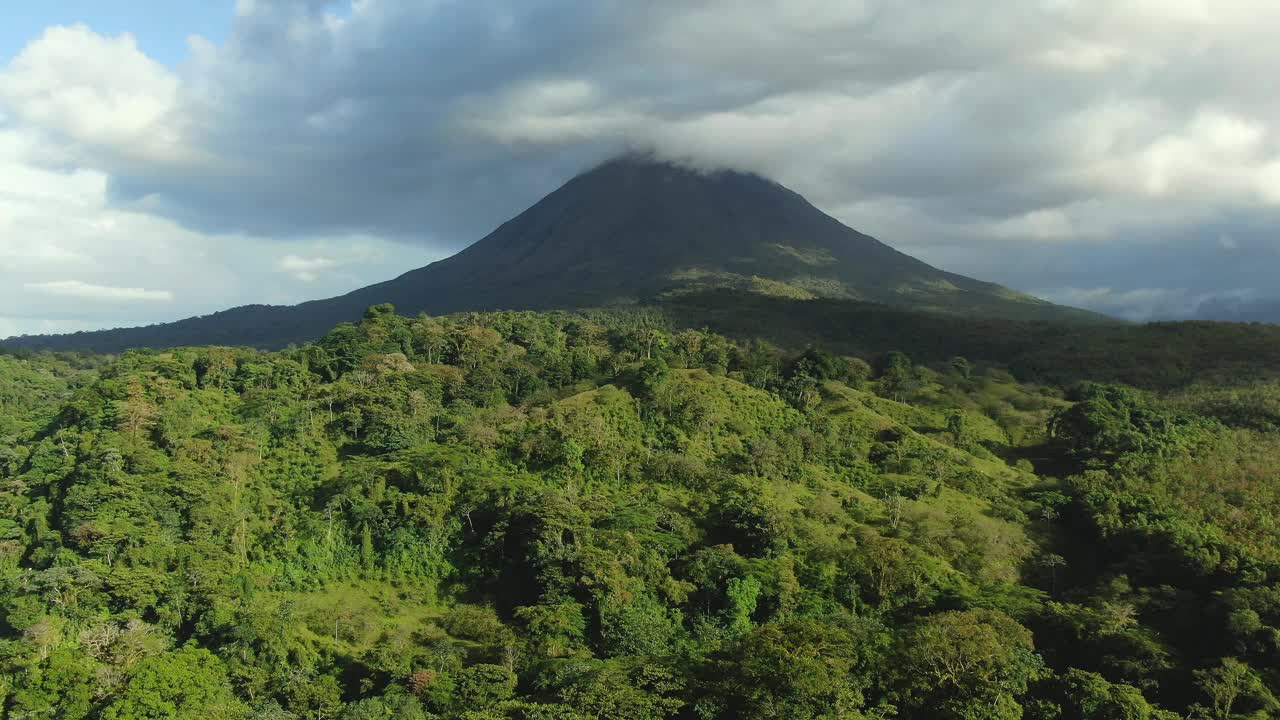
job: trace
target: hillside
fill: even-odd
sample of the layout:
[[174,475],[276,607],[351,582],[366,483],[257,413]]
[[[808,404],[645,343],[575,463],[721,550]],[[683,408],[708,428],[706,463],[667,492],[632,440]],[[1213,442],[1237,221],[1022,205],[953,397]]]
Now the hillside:
[[1171,395],[1143,395],[1111,384],[1063,388],[1014,382],[1006,372],[958,357],[927,365],[900,353],[867,361],[814,350],[794,354],[701,331],[666,331],[651,314],[500,313],[408,320],[381,306],[314,343],[280,353],[213,347],[127,354],[88,377],[51,355],[0,359],[0,398],[33,396],[0,443],[0,714],[6,717],[530,720],[933,719],[1076,720],[1274,717],[1277,703],[1280,563],[1274,429],[1280,388],[1187,387]]
[[952,315],[1069,322],[1102,322],[1102,316],[1056,305],[999,286],[939,270],[837,222],[792,191],[758,176],[729,171],[701,172],[641,157],[626,157],[602,165],[575,178],[487,236],[452,257],[343,296],[289,307],[255,305],[151,327],[5,340],[10,347],[117,352],[129,348],[214,344],[276,348],[315,339],[339,322],[356,320],[367,306],[390,302],[407,314],[506,309],[575,308],[654,301],[712,289],[731,289],[791,299],[831,298],[869,302]]
[[957,354],[1006,368],[1021,379],[1067,386],[1082,379],[1118,382],[1145,388],[1171,388],[1199,382],[1238,385],[1280,377],[1280,325],[1199,321],[1143,323],[1061,323],[981,317],[960,317],[901,309],[883,305],[824,299],[803,301],[732,291],[711,291],[668,299],[651,310],[669,326],[679,328],[707,328],[744,340],[763,339],[795,349],[816,345],[873,359],[898,349],[927,362],[943,362]]

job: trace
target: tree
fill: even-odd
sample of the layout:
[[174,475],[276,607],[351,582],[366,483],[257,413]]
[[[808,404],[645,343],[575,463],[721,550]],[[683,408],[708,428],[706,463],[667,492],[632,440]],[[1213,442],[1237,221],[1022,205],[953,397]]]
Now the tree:
[[757,609],[758,601],[762,588],[761,583],[753,576],[748,576],[744,578],[734,578],[729,581],[726,592],[729,603],[728,613],[730,630],[736,633],[742,633],[748,631],[752,626],[752,617]]
[[118,698],[103,710],[102,720],[236,720],[247,716],[248,708],[236,698],[228,681],[223,663],[208,650],[187,646],[179,650],[143,660],[131,675],[127,685]]
[[586,621],[581,604],[573,602],[563,602],[558,604],[526,606],[517,608],[515,612],[516,619],[524,625],[527,636],[534,649],[540,656],[553,658],[569,656],[584,644]]
[[1047,553],[1040,556],[1038,561],[1041,566],[1049,570],[1050,576],[1050,597],[1056,596],[1056,580],[1058,569],[1067,566],[1066,559],[1060,555],[1052,553]]
[[777,548],[785,533],[785,518],[775,502],[764,493],[762,489],[749,481],[743,480],[728,485],[719,495],[717,511],[719,528],[729,542],[744,555],[751,557],[764,556]]
[[1245,705],[1252,718],[1264,714],[1271,716],[1280,710],[1280,703],[1257,674],[1246,664],[1234,658],[1224,658],[1218,667],[1206,670],[1198,670],[1194,673],[1197,683],[1209,699],[1209,706],[1197,706],[1193,709],[1198,716],[1211,720],[1230,720],[1236,717],[1242,717],[1235,712],[1241,705]]
[[810,347],[801,355],[792,361],[787,371],[787,376],[806,375],[820,381],[846,379],[850,366],[845,363],[844,359],[819,349]]
[[893,352],[888,355],[881,367],[877,390],[880,395],[899,401],[912,392],[919,386],[912,362],[908,356],[900,352]]
[[676,638],[680,622],[680,613],[671,612],[656,598],[648,593],[637,594],[627,593],[623,594],[612,594],[600,602],[600,630],[605,652],[612,656],[655,656],[669,653]]
[[873,371],[870,365],[863,359],[856,357],[844,357],[844,363],[845,365],[842,380],[851,387],[855,388],[859,388],[871,378]]
[[963,412],[953,411],[947,415],[947,426],[950,433],[957,448],[968,450],[972,447],[974,443],[967,416]]
[[1117,386],[1087,383],[1074,390],[1071,396],[1076,402],[1071,407],[1053,414],[1049,422],[1048,429],[1051,437],[1071,454],[1091,465],[1108,465],[1124,453],[1141,452],[1150,447],[1154,448],[1172,437],[1170,430],[1186,421],[1151,408],[1130,390]]
[[1060,677],[1054,679],[1047,684],[1044,694],[1050,696],[1058,704],[1058,718],[1086,720],[1159,720],[1166,715],[1152,706],[1143,696],[1140,690],[1130,685],[1110,683],[1100,674],[1071,668]]
[[642,398],[650,400],[656,398],[669,379],[670,372],[667,364],[661,357],[647,359],[637,373],[637,385],[638,395]]
[[714,713],[714,717],[750,720],[814,720],[830,718],[858,718],[866,703],[864,692],[873,684],[873,673],[887,644],[886,636],[876,624],[847,617],[834,617],[826,620],[808,619],[762,625],[734,639],[712,657],[706,670],[706,694],[696,705]]
[[487,709],[513,696],[518,679],[512,671],[502,666],[487,664],[477,664],[465,668],[459,673],[456,681],[453,702],[455,709],[460,712]]
[[366,572],[372,572],[376,567],[376,563],[371,530],[368,522],[364,522],[361,527],[361,544],[360,548],[361,560]]
[[930,708],[930,717],[960,720],[1014,720],[1023,716],[1019,700],[1026,692],[1030,683],[1042,675],[1042,663],[1034,653],[1031,633],[1011,618],[995,610],[944,611],[917,621],[903,636],[898,649],[900,674],[899,697],[902,705],[916,709]]
[[[86,656],[69,648],[41,651],[42,662],[31,667],[25,676],[10,681],[16,688],[7,684],[0,692],[0,699],[13,687],[7,701],[8,717],[47,717],[65,720],[81,720],[88,717],[94,708],[94,695],[103,689],[100,679],[95,677],[95,664]],[[117,677],[113,672],[112,681]]]
[[906,504],[905,498],[899,492],[893,492],[884,498],[884,503],[885,511],[888,517],[889,525],[892,530],[897,530],[899,526]]
[[441,363],[452,344],[448,330],[438,321],[423,315],[411,325],[411,332],[415,349],[424,355],[428,364],[434,364]]
[[570,660],[557,663],[541,681],[542,686],[552,689],[561,702],[593,720],[660,720],[671,717],[684,705],[677,694],[681,687],[680,681],[670,670],[657,664],[632,662],[625,660]]
[[813,377],[804,373],[799,373],[789,378],[783,385],[781,389],[781,394],[794,408],[807,415],[813,414],[820,404],[822,397],[817,380]]
[[114,406],[117,422],[117,428],[122,432],[135,436],[152,428],[158,417],[158,413],[154,405],[149,399],[140,379],[135,377],[128,381],[126,398],[116,402]]
[[[387,720],[391,718],[398,720],[428,720],[428,716],[423,709],[421,704],[414,696],[401,693],[390,693],[377,697],[365,698],[350,704],[342,715],[340,720]],[[279,720],[304,720],[295,715],[289,714],[280,716]],[[269,716],[257,716],[252,720],[276,720]]]

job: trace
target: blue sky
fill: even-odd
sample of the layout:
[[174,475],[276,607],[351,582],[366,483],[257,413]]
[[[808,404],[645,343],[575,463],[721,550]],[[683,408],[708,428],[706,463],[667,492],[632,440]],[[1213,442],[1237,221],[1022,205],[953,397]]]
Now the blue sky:
[[0,61],[6,62],[51,26],[84,24],[103,35],[133,34],[137,39],[141,50],[156,60],[170,66],[178,64],[187,55],[187,38],[195,33],[215,42],[223,40],[229,32],[234,13],[235,0],[15,0],[5,4],[0,27]]

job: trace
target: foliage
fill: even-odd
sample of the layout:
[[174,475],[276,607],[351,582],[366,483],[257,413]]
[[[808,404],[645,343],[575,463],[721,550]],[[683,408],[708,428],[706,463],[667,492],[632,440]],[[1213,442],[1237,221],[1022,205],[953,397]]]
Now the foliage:
[[927,349],[917,337],[869,362],[817,344],[792,354],[761,340],[738,342],[705,330],[677,330],[651,310],[568,313],[506,312],[406,319],[379,305],[312,344],[273,353],[218,347],[129,352],[117,358],[0,355],[0,705],[4,717],[127,718],[676,718],[922,718],[1139,719],[1265,717],[1277,712],[1280,622],[1280,449],[1266,404],[1207,381],[1166,394],[1095,382],[1062,387],[1022,383],[969,346]]

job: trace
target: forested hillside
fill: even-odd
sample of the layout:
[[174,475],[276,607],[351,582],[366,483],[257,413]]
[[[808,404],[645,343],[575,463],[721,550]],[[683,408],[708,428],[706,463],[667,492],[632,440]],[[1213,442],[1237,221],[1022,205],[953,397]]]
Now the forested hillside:
[[1069,386],[1082,380],[1118,382],[1148,389],[1171,389],[1195,383],[1234,384],[1255,379],[1270,380],[1280,377],[1280,324],[1186,321],[1145,323],[1073,323],[1010,320],[996,317],[955,317],[873,304],[824,299],[798,300],[738,292],[714,291],[670,299],[656,308],[677,327],[707,327],[743,340],[766,338],[784,346],[797,347],[813,344],[847,353],[869,357],[897,350],[929,363],[940,363],[957,354],[1009,368],[1019,379]]
[[1025,384],[1001,368],[939,351],[844,356],[673,328],[664,313],[493,313],[407,319],[380,305],[313,344],[274,353],[216,347],[128,353],[94,370],[94,361],[44,355],[0,360],[0,714],[8,718],[607,720],[689,719],[1113,720],[1275,718],[1280,690],[1280,385],[1175,382],[1159,392],[1098,383]]

